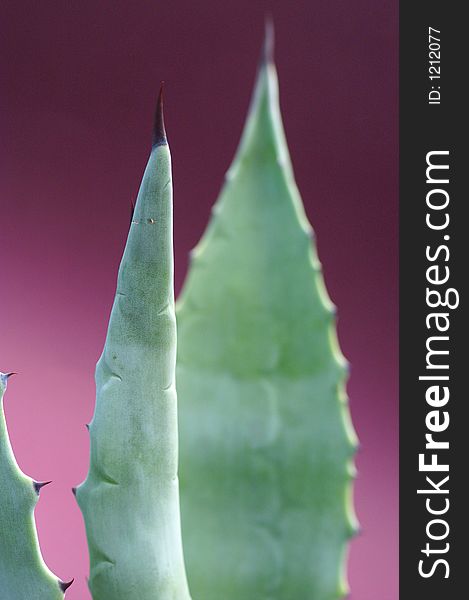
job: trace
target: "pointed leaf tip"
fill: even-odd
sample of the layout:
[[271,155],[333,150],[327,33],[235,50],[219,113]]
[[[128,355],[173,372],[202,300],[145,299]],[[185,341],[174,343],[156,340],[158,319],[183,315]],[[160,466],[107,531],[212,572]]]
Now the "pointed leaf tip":
[[46,486],[52,483],[52,481],[45,481],[43,482],[33,481],[33,485],[34,489],[38,496],[39,496],[41,489]]
[[73,579],[68,582],[66,582],[59,580],[59,586],[62,592],[65,594],[65,593],[69,587],[73,584],[74,580],[75,579]]
[[154,147],[159,145],[163,145],[167,143],[166,133],[165,128],[164,122],[163,105],[163,91],[164,83],[162,81],[158,97],[155,115],[152,146]]
[[273,20],[271,16],[267,14],[265,21],[265,28],[264,41],[262,51],[261,61],[263,65],[273,64],[274,60],[274,56],[275,36]]

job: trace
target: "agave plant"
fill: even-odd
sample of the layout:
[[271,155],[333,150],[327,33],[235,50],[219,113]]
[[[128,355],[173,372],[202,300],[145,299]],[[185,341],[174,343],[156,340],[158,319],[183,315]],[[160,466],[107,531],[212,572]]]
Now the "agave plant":
[[[356,440],[350,420],[345,389],[348,367],[336,341],[335,308],[326,293],[313,235],[296,186],[280,114],[277,78],[273,58],[273,32],[268,26],[254,92],[241,142],[204,236],[192,254],[190,269],[177,309],[179,347],[177,352],[173,273],[173,221],[171,160],[163,119],[162,91],[158,99],[152,147],[136,202],[117,280],[117,288],[104,348],[96,369],[96,408],[89,428],[91,444],[90,466],[86,480],[74,491],[85,521],[90,555],[90,589],[94,600],[190,600],[189,585],[195,600],[334,600],[346,594],[345,558],[349,539],[356,529],[351,499]],[[2,410],[0,428],[0,596],[9,600],[60,600],[69,584],[60,581],[45,567],[39,551],[32,513],[41,485],[23,476],[11,452]],[[178,471],[178,445],[180,453],[182,534],[180,510]],[[10,374],[0,374],[2,399]],[[180,398],[179,441],[176,390],[176,380]]]

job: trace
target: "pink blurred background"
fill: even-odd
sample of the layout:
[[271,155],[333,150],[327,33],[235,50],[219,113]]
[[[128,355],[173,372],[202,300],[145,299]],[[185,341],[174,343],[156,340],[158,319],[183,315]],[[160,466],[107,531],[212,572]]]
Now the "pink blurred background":
[[276,52],[285,125],[298,183],[317,237],[329,292],[339,309],[341,346],[353,366],[349,389],[353,419],[361,441],[354,502],[364,532],[352,543],[349,570],[353,600],[393,600],[398,597],[397,341],[397,0],[219,1],[163,0],[47,2],[8,1],[1,3],[0,176],[0,369],[19,371],[4,401],[14,448],[23,470],[37,479],[52,479],[55,483],[44,490],[36,512],[42,548],[49,566],[64,579],[77,578],[66,599],[87,600],[88,559],[83,523],[69,488],[84,480],[88,463],[88,437],[84,424],[91,418],[94,402],[93,368],[101,350],[114,291],[116,272],[128,226],[130,203],[136,193],[149,149],[154,102],[161,78],[166,80],[166,123],[174,161],[175,195],[176,285],[178,291],[185,275],[188,252],[199,239],[238,141],[251,92],[266,11],[275,17],[277,43]]

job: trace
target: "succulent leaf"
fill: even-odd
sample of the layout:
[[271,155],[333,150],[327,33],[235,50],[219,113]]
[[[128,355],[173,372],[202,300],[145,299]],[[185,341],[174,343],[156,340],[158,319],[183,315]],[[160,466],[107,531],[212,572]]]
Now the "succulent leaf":
[[104,350],[96,368],[97,394],[95,412],[89,427],[91,446],[90,468],[86,481],[76,489],[75,494],[85,520],[90,554],[90,573],[89,584],[94,600],[189,600],[181,543],[177,467],[178,455],[176,390],[175,385],[176,331],[173,282],[172,183],[170,154],[162,121],[162,101],[160,92],[152,149],[132,215],[128,239],[118,273],[117,290],[111,314]]
[[46,483],[35,481],[24,474],[18,466],[10,442],[4,412],[3,399],[10,373],[0,373],[0,598],[6,600],[63,600],[65,590],[61,588],[62,583],[47,567],[41,555],[34,517],[34,510],[38,500],[40,490]]
[[347,541],[357,527],[350,500],[356,439],[349,417],[345,386],[348,369],[336,340],[335,309],[326,293],[312,233],[294,179],[279,108],[277,76],[272,57],[272,30],[268,29],[254,93],[241,142],[204,235],[192,254],[189,273],[177,306],[178,330],[177,384],[179,393],[181,506],[184,548],[190,587],[195,600],[333,600],[346,594],[345,560]]

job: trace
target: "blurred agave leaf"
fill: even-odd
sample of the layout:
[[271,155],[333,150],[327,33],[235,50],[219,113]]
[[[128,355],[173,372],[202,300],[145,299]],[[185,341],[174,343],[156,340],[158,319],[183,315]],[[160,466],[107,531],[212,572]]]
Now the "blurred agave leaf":
[[203,238],[192,254],[189,274],[178,304],[178,344],[177,383],[180,402],[180,473],[184,551],[193,600],[333,600],[346,594],[345,559],[347,544],[356,527],[351,500],[352,460],[357,442],[349,419],[345,387],[348,368],[335,339],[335,310],[326,293],[312,235],[293,176],[279,109],[277,76],[272,58],[272,30],[268,28],[254,93],[241,142]]

